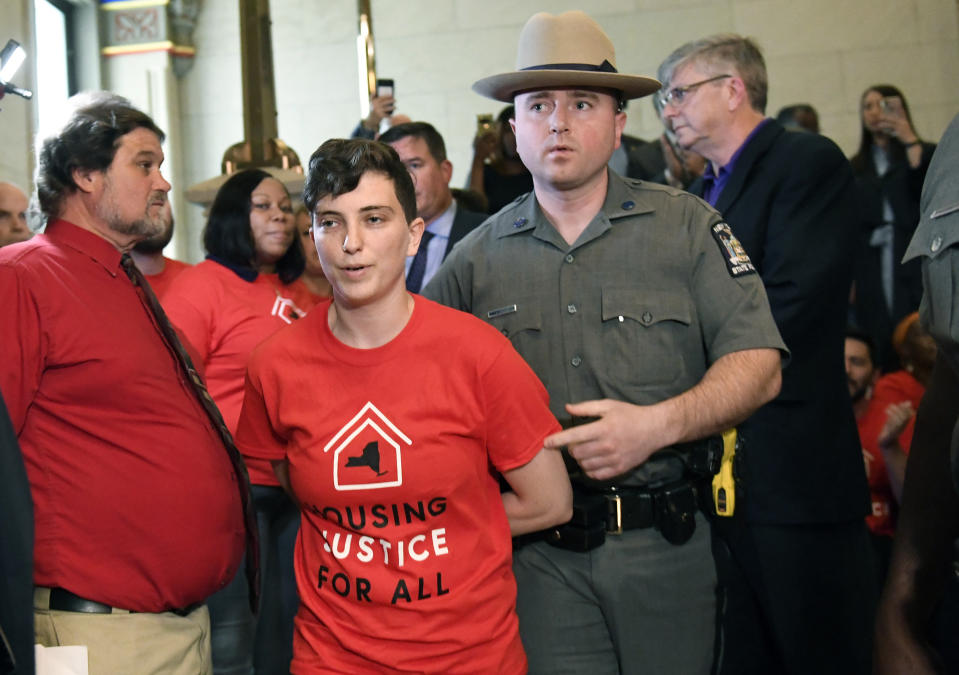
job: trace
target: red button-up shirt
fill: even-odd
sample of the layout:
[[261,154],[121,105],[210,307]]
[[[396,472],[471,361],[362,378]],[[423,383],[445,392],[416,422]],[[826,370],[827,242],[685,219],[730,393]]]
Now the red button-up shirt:
[[229,581],[238,568],[244,545],[244,524],[236,478],[226,451],[137,292],[120,265],[120,254],[107,240],[64,221],[55,221],[30,241],[0,249],[0,383],[26,463],[35,509],[35,584],[63,588],[85,598],[136,611],[160,611],[199,602]]

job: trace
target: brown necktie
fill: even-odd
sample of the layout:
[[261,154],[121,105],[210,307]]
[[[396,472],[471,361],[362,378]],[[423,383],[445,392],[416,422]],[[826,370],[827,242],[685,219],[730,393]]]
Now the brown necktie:
[[251,608],[256,614],[259,600],[259,550],[257,542],[258,537],[255,512],[253,506],[247,470],[221,415],[175,331],[148,283],[128,253],[124,253],[121,258],[122,267],[139,292],[140,297],[154,318],[156,324],[191,384],[197,398],[222,440],[235,471],[245,518],[246,534],[246,571],[249,587]]

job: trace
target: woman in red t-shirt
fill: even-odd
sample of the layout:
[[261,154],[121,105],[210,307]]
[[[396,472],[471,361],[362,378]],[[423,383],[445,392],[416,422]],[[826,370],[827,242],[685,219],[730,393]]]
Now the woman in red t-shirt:
[[[416,253],[425,222],[416,216],[416,194],[409,173],[390,146],[363,140],[325,142],[311,159],[304,199],[313,212],[313,237],[334,298],[257,349],[250,362],[246,393],[236,439],[241,450],[271,461],[300,504],[303,518],[295,556],[300,603],[294,638],[293,673],[492,673],[522,675],[528,668],[519,634],[510,536],[537,531],[570,519],[572,492],[560,452],[543,448],[545,438],[559,429],[543,386],[503,334],[481,320],[406,291],[405,258]],[[504,476],[509,490],[501,494],[496,474]]]
[[[304,269],[304,254],[296,233],[290,196],[283,184],[264,171],[252,169],[235,173],[221,187],[212,204],[204,234],[207,259],[181,274],[169,288],[164,303],[168,316],[201,358],[208,389],[230,430],[234,434],[241,407],[247,363],[256,346],[303,315],[318,301],[300,279]],[[258,520],[262,587],[259,620],[250,613],[244,574],[238,574],[232,584],[209,599],[214,672],[264,672],[287,672],[292,653],[292,623],[297,606],[292,554],[299,523],[298,509],[281,489],[268,461],[245,456]]]

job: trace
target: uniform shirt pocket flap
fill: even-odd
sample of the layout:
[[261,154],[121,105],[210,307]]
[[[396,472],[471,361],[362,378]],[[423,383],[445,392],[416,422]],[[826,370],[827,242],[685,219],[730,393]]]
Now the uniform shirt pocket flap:
[[493,308],[481,315],[490,323],[508,337],[514,336],[525,331],[542,331],[542,318],[540,310],[531,303],[518,303],[502,307]]
[[665,291],[655,291],[631,289],[609,288],[603,289],[602,304],[602,321],[631,319],[644,326],[652,326],[665,321],[674,321],[687,325],[691,323],[690,310],[688,304],[688,297],[682,294]]

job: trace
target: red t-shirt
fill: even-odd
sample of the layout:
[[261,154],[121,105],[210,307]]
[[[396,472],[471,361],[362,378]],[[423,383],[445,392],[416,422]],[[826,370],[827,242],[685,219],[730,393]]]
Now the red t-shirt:
[[244,524],[236,477],[226,450],[133,285],[120,266],[120,254],[107,240],[64,221],[55,221],[31,241],[0,248],[0,295],[3,299],[3,321],[0,336],[0,384],[26,463],[35,509],[35,584],[63,588],[89,599],[136,611],[160,611],[199,602],[230,581],[236,572],[244,547]]
[[[221,412],[228,429],[234,434],[242,403],[247,362],[254,348],[269,336],[301,317],[315,304],[313,296],[299,279],[288,285],[281,284],[276,274],[258,274],[253,281],[247,281],[229,268],[217,262],[206,260],[179,274],[163,298],[163,305],[170,319],[193,347],[202,364],[208,389]],[[263,485],[279,485],[268,461],[258,458],[244,456],[251,483]]]
[[162,301],[165,294],[175,278],[183,271],[191,267],[189,264],[163,256],[164,268],[160,273],[151,275],[144,275],[157,298]]
[[411,321],[395,339],[380,348],[364,350],[348,347],[333,336],[327,324],[329,304],[320,305],[305,319],[264,343],[253,355],[236,442],[247,454],[288,461],[292,488],[302,508],[302,524],[294,558],[301,605],[296,621],[292,670],[296,673],[347,672],[524,673],[527,665],[518,632],[509,527],[493,470],[504,471],[527,464],[540,450],[545,437],[559,429],[542,384],[502,334],[475,318],[417,296]]
[[[858,421],[859,430],[872,504],[872,513],[866,519],[867,525],[875,534],[894,536],[897,506],[890,483],[886,465],[878,443],[878,437],[887,419],[886,410],[890,405],[910,401],[917,410],[925,388],[908,371],[900,370],[884,376],[878,380],[866,411]],[[908,456],[913,434],[915,417],[908,422],[899,439],[899,445]]]

